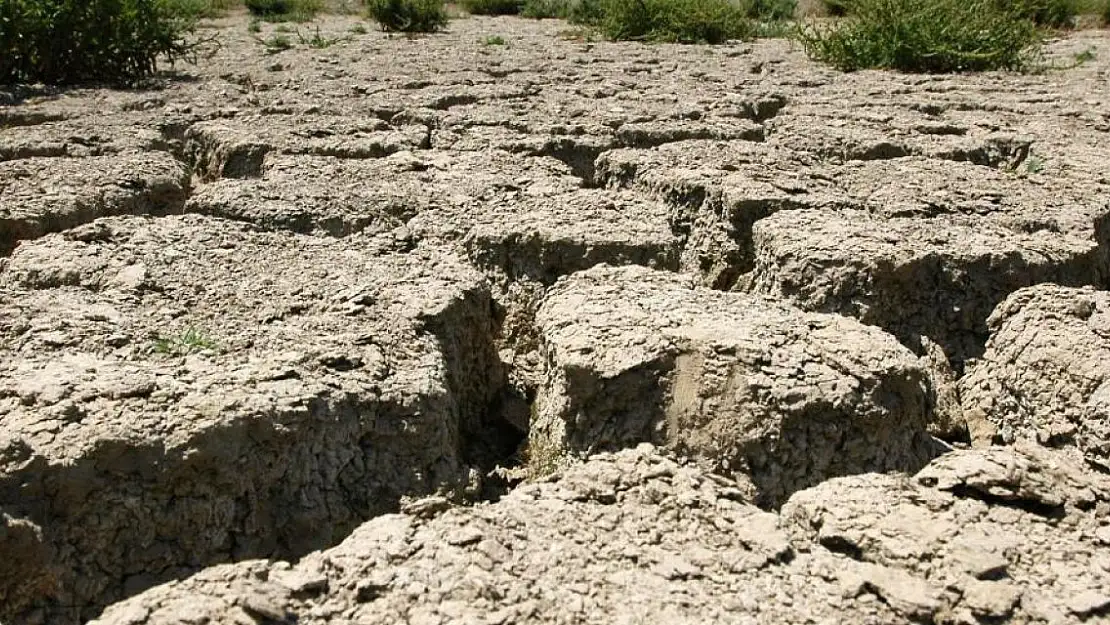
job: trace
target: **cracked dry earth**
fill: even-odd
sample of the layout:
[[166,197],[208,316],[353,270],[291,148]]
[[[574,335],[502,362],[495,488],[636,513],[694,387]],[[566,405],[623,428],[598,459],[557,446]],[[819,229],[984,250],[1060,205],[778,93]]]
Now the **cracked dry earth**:
[[[455,20],[448,33],[416,40],[358,33],[331,47],[265,54],[239,16],[209,26],[222,49],[158,88],[137,91],[81,90],[9,98],[0,114],[0,621],[9,625],[656,623],[1095,623],[1110,620],[1110,81],[1110,33],[1090,30],[1050,43],[1050,56],[1062,65],[1089,48],[1096,60],[1040,75],[916,76],[871,72],[842,75],[813,64],[786,40],[704,47],[577,42],[559,36],[566,24],[494,17]],[[347,34],[354,18],[321,19],[323,36]]]

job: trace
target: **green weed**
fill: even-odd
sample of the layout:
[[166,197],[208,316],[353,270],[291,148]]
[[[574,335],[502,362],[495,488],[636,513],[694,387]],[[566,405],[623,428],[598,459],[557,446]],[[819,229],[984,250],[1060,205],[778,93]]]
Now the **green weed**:
[[436,32],[445,28],[448,22],[448,15],[443,0],[368,0],[368,11],[371,18],[378,22],[382,30],[389,32],[422,33]]
[[331,38],[322,36],[320,30],[319,26],[317,26],[312,36],[308,37],[301,33],[299,29],[296,32],[300,43],[315,49],[324,49],[341,42],[350,41],[351,37],[337,37]]
[[276,22],[284,22],[288,21],[299,22],[311,21],[318,13],[324,9],[324,0],[246,0],[247,9],[252,15],[267,21]]
[[218,351],[219,347],[217,343],[208,337],[201,331],[193,327],[189,327],[180,333],[168,337],[156,336],[154,340],[154,352],[172,355],[186,355],[209,350]]
[[483,41],[484,45],[491,46],[504,46],[508,43],[501,35],[487,36]]
[[247,30],[251,33],[259,33],[261,30],[261,24],[260,20],[256,19],[252,19],[248,24]]
[[1001,0],[853,0],[850,5],[851,16],[839,25],[830,27],[811,26],[801,32],[800,37],[807,52],[811,57],[845,71],[874,68],[933,73],[1028,69],[1038,57],[1043,40],[1036,26],[1019,6],[1004,6]]
[[264,46],[267,54],[275,54],[293,48],[294,46],[290,38],[282,34],[276,34],[265,40],[259,38],[255,39]]
[[203,43],[188,39],[199,16],[197,5],[187,0],[0,0],[0,83],[41,82],[57,84],[83,82],[132,83],[154,74],[160,62],[195,61]]
[[683,43],[699,43],[716,44],[735,39],[748,39],[754,35],[754,26],[747,14],[747,8],[729,0],[601,0],[600,16],[595,25],[610,40],[632,40]]
[[521,12],[522,4],[521,0],[459,0],[459,5],[468,13],[475,15],[515,15]]

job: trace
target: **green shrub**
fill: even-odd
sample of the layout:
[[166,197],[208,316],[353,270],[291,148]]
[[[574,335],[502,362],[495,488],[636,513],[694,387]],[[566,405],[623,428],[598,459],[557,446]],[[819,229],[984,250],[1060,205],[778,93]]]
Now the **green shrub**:
[[1068,28],[1073,27],[1079,12],[1079,6],[1076,0],[995,0],[1004,7],[1008,3],[1016,11],[1030,19],[1039,25],[1051,28]]
[[130,83],[155,73],[159,61],[194,60],[198,43],[186,41],[186,36],[194,29],[197,13],[181,0],[0,0],[0,83],[32,82],[65,83],[87,82]]
[[747,16],[747,9],[729,0],[602,0],[600,7],[600,17],[595,24],[607,38],[614,40],[638,40],[685,43],[722,43],[728,40],[750,38],[755,28]]
[[435,32],[444,28],[448,21],[448,16],[443,0],[368,0],[368,11],[371,18],[378,22],[383,30],[390,31],[414,33],[421,32]]
[[521,0],[460,0],[459,5],[469,13],[475,15],[515,15],[520,13],[522,6]]
[[323,0],[246,0],[245,4],[251,15],[270,21],[296,21],[300,22],[312,20],[323,8]]
[[823,0],[823,3],[825,11],[829,16],[840,17],[847,15],[849,12],[849,5],[852,0]]
[[779,21],[788,20],[793,18],[797,9],[797,0],[750,0],[747,9],[748,17],[765,21]]
[[596,24],[600,19],[601,11],[600,0],[525,0],[520,12],[522,16],[535,19],[556,18],[565,19],[573,23],[584,24]]
[[847,71],[869,68],[885,68],[913,72],[944,73],[948,72],[1025,69],[1036,57],[1043,40],[1034,23],[1017,7],[1008,6],[999,0],[853,0],[848,20],[833,28],[810,27],[800,35],[806,51],[813,58]]
[[1104,5],[1102,11],[1102,19],[1105,24],[1110,25],[1110,0],[1108,0]]

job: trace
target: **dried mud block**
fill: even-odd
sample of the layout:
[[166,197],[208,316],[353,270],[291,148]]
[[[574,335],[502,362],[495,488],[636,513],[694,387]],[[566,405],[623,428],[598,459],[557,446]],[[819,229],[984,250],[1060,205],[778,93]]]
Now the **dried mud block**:
[[926,218],[948,216],[979,220],[1007,227],[1020,233],[1055,233],[1090,239],[1104,246],[1110,245],[1110,202],[1088,186],[1077,186],[1070,180],[1057,181],[1035,180],[1008,172],[962,163],[916,158],[906,158],[887,161],[845,164],[829,172],[852,204],[876,216],[885,218],[908,217]]
[[[1060,454],[1037,448],[1022,447],[956,451],[939,457],[913,477],[871,474],[837,478],[794,494],[781,510],[783,528],[798,542],[818,544],[845,557],[839,570],[860,577],[852,586],[877,595],[906,616],[928,616],[937,622],[1040,622],[1079,623],[1103,615],[1110,604],[1110,571],[1106,569],[1107,508],[1096,503],[1110,496],[1110,481]],[[855,561],[887,568],[909,583],[887,585],[852,570]]]
[[135,214],[161,215],[181,211],[186,198],[189,179],[189,173],[167,153],[152,153],[84,158],[37,158],[0,162],[0,254],[6,255],[22,240],[31,239],[86,223],[103,216]]
[[809,622],[909,623],[884,602],[846,597],[831,572],[842,566],[828,553],[818,558],[793,549],[777,526],[777,516],[735,501],[735,485],[664,458],[647,447],[600,455],[542,481],[521,486],[494,504],[453,509],[442,500],[413,501],[409,513],[379,517],[363,525],[340,545],[294,563],[255,561],[212,568],[190,578],[155,588],[108,609],[94,625],[171,625],[184,617],[216,623],[261,620],[317,625],[342,621],[372,625],[403,622],[448,623],[614,623],[624,625],[693,622],[738,625],[759,622],[799,625]]
[[0,127],[0,161],[14,160],[38,157],[81,157],[107,155],[130,151],[135,152],[156,151],[165,147],[166,143],[161,133],[151,125],[144,123],[146,117],[107,117],[85,118],[73,120],[48,122],[31,126]]
[[470,256],[479,266],[497,270],[511,281],[530,280],[549,286],[559,277],[600,264],[619,265],[633,264],[672,270],[677,268],[681,240],[669,229],[667,206],[629,193],[589,189],[542,197],[519,198],[487,203],[480,212],[459,216],[473,225],[465,241]]
[[822,161],[869,161],[893,159],[914,155],[953,161],[963,161],[989,167],[1015,166],[1029,156],[1032,138],[1010,133],[985,130],[974,125],[916,112],[900,107],[876,108],[857,108],[840,106],[833,109],[804,107],[779,116],[768,123],[768,143],[806,153]]
[[917,470],[932,456],[925,429],[930,397],[926,376],[917,358],[888,334],[845,317],[808,313],[761,297],[694,288],[690,279],[637,267],[598,267],[557,282],[542,304],[535,320],[548,373],[536,400],[530,434],[530,453],[545,456],[597,450],[650,441],[704,460],[751,482],[751,496],[762,505],[779,504],[788,494],[832,476],[874,470]]
[[917,351],[923,351],[921,336],[939,344],[960,373],[965,360],[980,355],[988,336],[987,319],[997,304],[1014,291],[1032,284],[1051,281],[1074,284],[1099,283],[1106,279],[1105,250],[1093,240],[1044,231],[1022,233],[982,219],[939,217],[932,219],[880,219],[863,212],[790,211],[777,213],[755,224],[753,234],[756,256],[756,268],[744,280],[743,288],[789,301],[806,310],[845,314],[886,329]]
[[[110,218],[22,245],[9,259],[0,279],[0,511],[39,530],[48,560],[15,559],[19,553],[0,552],[4,565],[29,567],[5,581],[0,619],[31,624],[37,614],[50,623],[82,622],[105,604],[157,582],[210,563],[249,557],[291,557],[331,544],[369,516],[395,509],[399,496],[453,486],[466,475],[460,460],[462,437],[479,426],[502,375],[492,343],[490,291],[479,274],[450,255],[421,249],[405,255],[373,255],[354,238],[341,240],[262,232],[231,222],[190,215],[156,219]],[[48,571],[54,584],[43,588],[40,568]]]
[[616,137],[621,147],[636,148],[648,148],[666,144],[689,140],[703,140],[726,141],[740,140],[758,142],[764,139],[763,125],[743,119],[713,119],[711,120],[661,120],[646,122],[634,122],[621,125],[616,131]]
[[683,270],[701,276],[703,284],[722,289],[730,288],[741,274],[751,270],[754,262],[750,231],[756,221],[781,210],[842,208],[853,204],[832,183],[830,178],[805,164],[801,155],[786,149],[748,142],[687,141],[669,144],[648,150],[623,149],[606,152],[597,159],[597,179],[608,187],[637,189],[665,202],[672,208],[671,220],[673,229],[685,238],[680,265]]
[[350,159],[380,158],[401,151],[429,148],[429,129],[421,124],[395,127],[377,118],[355,120],[339,117],[312,117],[261,116],[196,123],[185,132],[186,149],[195,163],[197,174],[207,180],[222,178],[251,178],[261,176],[265,157],[270,153],[327,156]]
[[[359,232],[373,233],[401,229],[420,214],[438,210],[429,220],[428,232],[445,239],[460,239],[469,231],[470,221],[463,216],[482,211],[487,204],[503,204],[556,194],[579,188],[581,183],[562,162],[547,158],[527,158],[501,151],[451,153],[435,150],[399,152],[380,159],[358,160],[305,156],[267,156],[260,179],[222,180],[203,186],[188,200],[186,211],[250,222],[266,229],[344,236]],[[413,224],[417,234],[422,236],[424,228]]]
[[1040,285],[1017,291],[1000,304],[988,320],[991,336],[985,353],[958,383],[963,409],[976,443],[986,445],[995,440],[1009,442],[1022,438],[1033,439],[1047,446],[1076,446],[1088,460],[1110,470],[1110,292]]

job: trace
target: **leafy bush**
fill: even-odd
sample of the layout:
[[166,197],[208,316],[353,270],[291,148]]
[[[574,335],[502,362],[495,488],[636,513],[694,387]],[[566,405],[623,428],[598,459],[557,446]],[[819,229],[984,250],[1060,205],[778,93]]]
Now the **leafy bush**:
[[368,10],[370,17],[377,21],[383,30],[412,33],[421,32],[435,32],[444,28],[448,21],[448,16],[443,0],[368,0]]
[[323,8],[323,0],[246,0],[245,4],[250,13],[255,16],[270,21],[308,21],[314,18]]
[[797,0],[750,0],[747,10],[748,17],[765,21],[777,21],[788,20],[793,18],[797,9]]
[[847,15],[849,11],[850,0],[823,0],[824,9],[829,16],[840,17]]
[[556,18],[565,19],[573,23],[584,24],[595,24],[600,21],[601,11],[600,0],[525,0],[521,10],[521,16],[535,19]]
[[746,8],[728,0],[601,0],[599,17],[595,24],[607,38],[614,40],[641,40],[684,43],[722,43],[728,40],[750,38],[754,30]]
[[195,26],[196,13],[180,0],[0,0],[0,83],[33,82],[60,83],[92,82],[129,83],[149,76],[157,70],[158,61],[193,60],[198,44],[185,39]]
[[811,27],[802,33],[801,38],[808,54],[813,58],[847,71],[869,68],[886,68],[914,72],[943,73],[947,72],[1025,69],[1037,56],[1042,40],[1035,24],[1022,13],[1022,8],[1010,6],[1002,0],[853,0],[848,21],[832,28]]
[[1001,5],[1011,4],[1016,11],[1030,19],[1039,25],[1054,28],[1071,28],[1074,24],[1079,12],[1079,6],[1076,0],[995,0]]
[[461,7],[469,13],[475,15],[515,15],[521,12],[522,4],[521,0],[460,0]]

